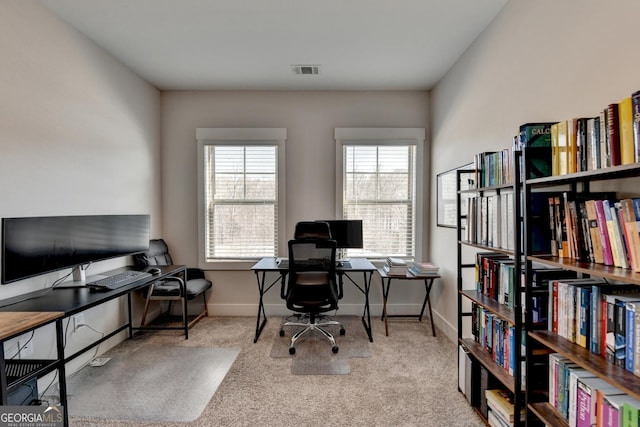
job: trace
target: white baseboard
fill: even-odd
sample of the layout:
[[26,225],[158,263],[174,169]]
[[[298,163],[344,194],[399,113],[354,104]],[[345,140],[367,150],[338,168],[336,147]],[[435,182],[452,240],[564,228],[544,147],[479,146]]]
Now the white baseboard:
[[[210,316],[227,316],[256,317],[258,308],[256,304],[208,304],[208,311]],[[433,310],[434,323],[437,329],[453,342],[457,342],[457,329],[452,325],[437,312]],[[417,314],[420,312],[421,304],[389,304],[387,308],[389,315],[400,314]],[[268,304],[264,306],[268,317],[273,316],[285,316],[291,313],[283,304]],[[363,308],[362,304],[340,304],[339,314],[363,316]],[[370,307],[372,321],[377,318],[379,319],[382,313],[382,304],[372,304]],[[428,309],[426,309],[423,319],[428,319]]]

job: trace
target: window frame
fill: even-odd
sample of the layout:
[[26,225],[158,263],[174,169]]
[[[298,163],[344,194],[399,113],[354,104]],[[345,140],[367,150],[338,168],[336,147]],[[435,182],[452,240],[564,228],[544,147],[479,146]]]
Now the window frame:
[[278,221],[277,252],[281,252],[286,244],[286,199],[285,174],[286,170],[285,143],[287,136],[287,128],[196,128],[197,154],[198,196],[198,249],[199,267],[206,270],[246,270],[261,258],[224,259],[208,261],[206,257],[206,224],[205,205],[206,201],[205,192],[205,146],[216,145],[236,145],[240,146],[253,145],[264,145],[277,146],[277,199]]
[[391,146],[396,145],[416,145],[415,158],[415,223],[413,224],[414,254],[405,258],[410,259],[421,260],[423,255],[423,221],[425,192],[428,188],[424,181],[424,142],[426,133],[425,128],[334,128],[334,135],[336,146],[336,218],[343,219],[344,181],[344,146],[361,145]]

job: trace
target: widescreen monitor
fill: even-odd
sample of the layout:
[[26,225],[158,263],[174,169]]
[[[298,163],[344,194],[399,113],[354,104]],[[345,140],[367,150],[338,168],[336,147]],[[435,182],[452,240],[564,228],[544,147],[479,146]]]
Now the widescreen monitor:
[[8,283],[59,270],[102,260],[144,252],[149,249],[150,215],[91,215],[80,216],[2,218],[2,283]]

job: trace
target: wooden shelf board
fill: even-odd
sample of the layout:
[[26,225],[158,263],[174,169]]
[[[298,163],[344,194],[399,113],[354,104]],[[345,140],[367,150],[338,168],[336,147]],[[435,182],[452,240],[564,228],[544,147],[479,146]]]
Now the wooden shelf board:
[[482,348],[479,344],[472,339],[460,339],[460,343],[466,347],[475,359],[479,361],[486,369],[504,385],[509,391],[514,392],[515,388],[515,380],[505,369],[495,363],[487,351]]
[[526,180],[527,185],[554,185],[585,181],[614,179],[634,177],[640,175],[640,163],[634,163],[632,164],[624,165],[589,171],[575,173],[559,176],[554,176]]
[[599,264],[584,262],[580,262],[572,259],[547,256],[529,256],[528,259],[532,261],[537,262],[551,266],[558,267],[583,273],[599,277],[622,281],[633,284],[640,285],[640,273],[634,272],[633,270]]
[[514,311],[503,304],[499,303],[495,300],[486,296],[479,292],[474,290],[461,290],[460,293],[464,296],[470,299],[479,305],[487,309],[502,319],[512,324],[516,324],[516,316]]
[[556,427],[568,427],[569,425],[567,421],[563,418],[560,415],[557,411],[552,405],[547,402],[541,402],[539,403],[533,403],[528,405],[529,409],[542,421],[546,424]]
[[514,255],[514,251],[512,250],[505,249],[476,243],[464,240],[460,240],[459,243],[466,246],[473,247],[479,249],[483,249],[488,251],[500,253],[512,256]]
[[604,357],[593,353],[586,349],[548,331],[531,331],[527,334],[530,337],[577,363],[587,370],[593,373],[604,380],[636,398],[640,400],[640,378],[628,371],[607,361]]

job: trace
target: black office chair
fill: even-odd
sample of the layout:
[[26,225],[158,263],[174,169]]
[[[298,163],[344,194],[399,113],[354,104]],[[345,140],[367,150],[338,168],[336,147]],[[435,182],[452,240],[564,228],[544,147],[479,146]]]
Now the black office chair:
[[[188,322],[189,329],[202,318],[208,316],[206,296],[206,291],[212,288],[212,282],[206,279],[203,270],[196,268],[188,268],[187,271],[185,281],[178,277],[168,277],[157,281],[150,285],[145,296],[146,300],[141,322],[141,326],[145,326],[146,318],[151,301],[156,300],[161,300],[169,301],[168,311],[170,311],[172,302],[178,300],[181,302],[183,322],[186,326],[188,320],[185,316],[186,310],[185,301],[192,300],[201,295],[203,296],[204,309],[195,318]],[[155,266],[173,265],[173,261],[168,249],[167,245],[163,239],[155,239],[150,241],[149,250],[145,253],[134,255],[135,264],[138,269],[144,269]],[[186,300],[182,296],[186,294]]]
[[289,258],[289,268],[287,284],[283,283],[281,295],[286,301],[287,308],[298,313],[296,321],[286,321],[280,331],[280,336],[284,336],[284,327],[291,326],[301,328],[291,338],[289,350],[289,354],[295,354],[295,345],[298,339],[310,331],[317,330],[331,342],[333,353],[337,353],[339,349],[332,334],[324,328],[330,326],[340,326],[340,335],[345,335],[345,329],[338,321],[328,319],[322,313],[338,310],[338,301],[342,293],[338,288],[336,277],[336,243],[331,237],[328,224],[320,222],[305,222],[297,224],[294,239],[288,242]]

